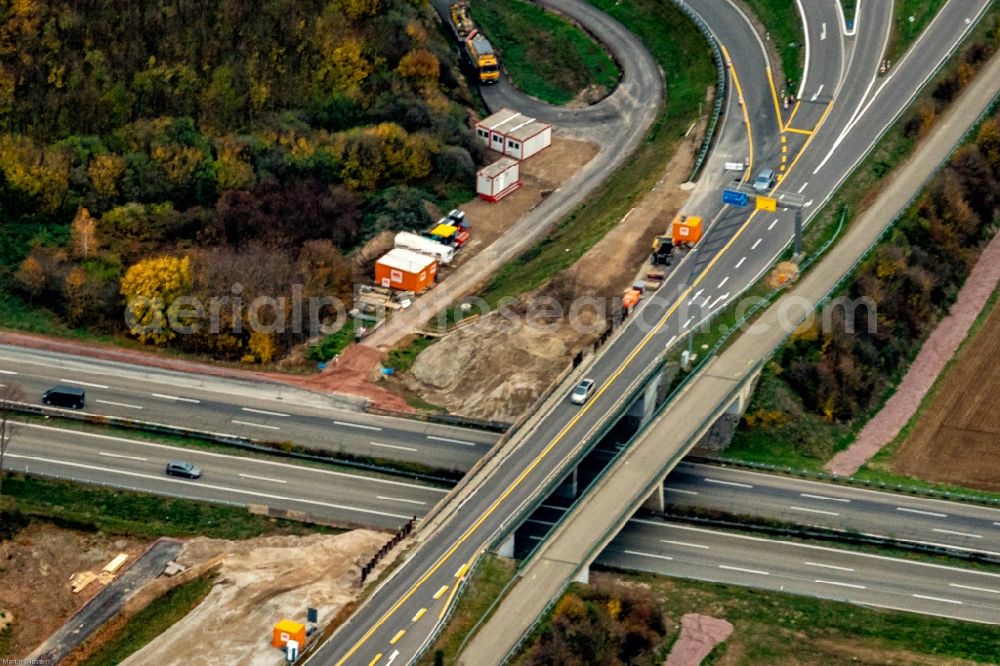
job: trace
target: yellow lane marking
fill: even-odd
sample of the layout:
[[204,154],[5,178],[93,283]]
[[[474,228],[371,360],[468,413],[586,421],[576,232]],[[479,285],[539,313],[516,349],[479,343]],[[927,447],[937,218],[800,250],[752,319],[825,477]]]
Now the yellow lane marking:
[[798,161],[810,145],[815,136],[815,134],[823,124],[832,110],[833,106],[833,101],[831,100],[828,104],[823,114],[804,143],[802,147],[790,165],[788,169],[790,171],[794,168]]
[[374,658],[370,661],[368,666],[373,666],[380,660],[383,655],[382,653],[377,653]]
[[412,622],[415,623],[426,613],[427,609],[426,608],[422,608],[412,617]]
[[786,126],[786,130],[791,131],[788,127],[792,122],[801,104],[801,100],[797,100],[790,116],[788,120],[785,125]]
[[434,600],[440,599],[441,596],[449,589],[449,585],[442,585],[438,590],[433,596]]
[[735,84],[740,102],[748,137],[749,147],[749,154],[748,163],[743,178],[744,183],[749,177],[753,170],[754,156],[754,150],[751,126],[746,103],[736,70],[733,64],[728,51],[724,45],[720,45],[725,59],[729,68]]
[[779,132],[784,132],[784,126],[780,107],[771,69],[769,65],[766,68],[767,77],[779,127]]
[[405,634],[407,630],[399,630],[390,641],[390,644],[395,645]]
[[447,599],[443,605],[439,614],[438,619],[442,620],[450,607],[459,588],[457,583],[452,589]]
[[[425,574],[405,593],[396,602],[348,651],[335,665],[341,666],[422,586],[440,569],[472,534],[476,531],[555,447],[587,412],[664,326],[676,310],[705,278],[714,266],[726,253],[749,226],[759,211],[755,209],[730,239],[708,264],[693,282],[678,298],[657,324],[634,349],[614,373],[598,390],[593,398],[580,408],[575,415],[472,525],[449,548]],[[738,93],[742,100],[742,92],[727,50],[722,46],[722,51],[733,74]],[[751,147],[750,161],[752,166],[753,147],[748,114],[744,103],[743,112]],[[814,137],[810,136],[788,169],[789,173],[804,153]],[[812,132],[819,129],[831,111],[833,104],[832,99]],[[436,600],[449,586],[443,586],[435,595]],[[751,171],[748,167],[746,178]],[[449,599],[456,593],[454,589]]]
[[465,563],[458,569],[454,575],[455,578],[459,578],[462,577],[470,565],[469,563]]
[[789,127],[786,127],[785,130],[787,132],[800,134],[810,136],[813,134],[813,131]]

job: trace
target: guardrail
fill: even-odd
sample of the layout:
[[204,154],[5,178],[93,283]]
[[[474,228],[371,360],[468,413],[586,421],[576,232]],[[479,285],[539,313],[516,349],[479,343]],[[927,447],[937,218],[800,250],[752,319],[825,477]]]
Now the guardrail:
[[713,52],[713,57],[717,66],[717,79],[712,114],[700,149],[688,180],[692,181],[696,179],[701,170],[714,142],[716,131],[724,102],[727,98],[727,82],[724,58],[714,35],[707,23],[690,7],[682,0],[674,0],[675,4],[691,19],[706,38]]
[[101,426],[109,426],[138,431],[206,441],[247,451],[267,454],[279,457],[313,461],[359,469],[434,483],[453,485],[457,479],[444,476],[382,465],[339,456],[332,451],[330,456],[306,453],[270,445],[264,441],[223,433],[219,433],[119,417],[84,413],[24,403],[9,403],[9,408],[18,413],[69,420]]

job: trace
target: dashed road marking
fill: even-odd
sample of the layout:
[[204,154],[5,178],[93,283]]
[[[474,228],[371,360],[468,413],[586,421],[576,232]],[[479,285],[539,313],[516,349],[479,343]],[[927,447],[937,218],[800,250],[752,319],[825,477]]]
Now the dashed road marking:
[[996,589],[978,587],[959,584],[954,583],[950,583],[949,586],[960,589],[989,593],[994,594],[1000,594],[1000,590]]
[[381,431],[383,429],[381,427],[373,426],[362,424],[346,422],[342,421],[334,420],[333,423],[339,425],[347,427],[352,427],[362,429],[377,431]]
[[94,401],[101,404],[139,410],[143,409],[143,406],[133,404],[98,399]]
[[940,513],[904,507],[895,507],[898,511],[917,514],[921,515],[925,515],[935,517],[944,518],[948,517],[947,514]]
[[89,387],[93,388],[106,389],[110,388],[106,385],[86,382],[76,380],[64,379],[58,380],[63,383],[71,384]]
[[157,398],[173,401],[179,402],[183,402],[195,404],[200,404],[201,400],[190,398],[165,394],[156,393],[152,393],[151,396]]
[[808,508],[806,507],[790,506],[790,509],[805,512],[824,515],[835,516],[839,516],[839,513],[830,511],[815,509]]
[[419,450],[417,448],[398,445],[387,444],[371,441],[370,445],[377,447],[386,448],[415,452]]
[[957,605],[961,605],[964,603],[962,601],[919,594],[913,594],[912,596],[915,598],[932,601]]
[[753,485],[739,482],[735,482],[715,479],[707,477],[702,477],[706,482],[729,486],[751,489],[754,487]]
[[770,575],[770,572],[767,571],[751,569],[721,564],[717,566],[721,569],[740,572],[755,574],[760,575]]
[[982,535],[951,530],[938,528],[932,528],[932,531],[939,533],[965,537],[979,539],[983,538]]
[[762,238],[758,238],[754,243],[750,249],[754,250],[761,244],[762,240]]
[[675,545],[688,547],[700,549],[710,549],[710,546],[702,544],[696,544],[687,542],[671,540],[667,540],[661,539],[662,543]]
[[429,435],[427,435],[427,439],[438,441],[463,445],[472,447],[476,446],[476,443],[463,440],[461,440],[444,437]]
[[272,416],[281,417],[286,417],[290,416],[290,414],[277,412],[246,407],[241,407],[242,411],[256,414]]
[[855,570],[853,568],[827,564],[808,561],[805,561],[804,564],[810,566],[834,570],[849,572],[854,572]]
[[827,497],[829,496],[818,495],[807,493],[800,493],[800,496],[805,498],[821,500],[830,501],[835,501],[845,503],[850,503],[852,500],[845,498]]
[[280,430],[281,427],[264,424],[242,421],[243,420],[232,419],[232,423],[246,426],[272,430]]
[[106,452],[98,452],[100,453],[97,455],[114,458],[126,459],[143,462],[147,461],[148,459],[144,457],[135,456],[131,456]]
[[737,270],[745,262],[747,257],[743,256],[738,262],[735,267]]
[[377,496],[377,499],[387,501],[393,501],[413,504],[420,505],[425,505],[426,503],[422,501],[410,499],[403,498],[399,498],[387,496]]
[[240,473],[237,475],[243,478],[258,480],[262,481],[278,483],[282,484],[286,484],[288,482],[286,480],[248,474]]
[[673,561],[673,558],[669,556],[652,553],[648,553],[639,551],[629,550],[623,550],[622,552],[626,554],[643,557],[653,558],[658,559],[669,561]]
[[819,579],[815,579],[814,582],[818,584],[823,584],[835,586],[846,587],[854,589],[859,589],[863,590],[866,589],[866,586],[859,584],[849,583],[837,581],[831,581]]

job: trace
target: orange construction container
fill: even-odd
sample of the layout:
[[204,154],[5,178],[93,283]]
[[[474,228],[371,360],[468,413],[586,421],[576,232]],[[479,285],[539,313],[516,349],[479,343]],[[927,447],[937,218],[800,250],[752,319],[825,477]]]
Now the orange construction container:
[[641,295],[637,289],[631,289],[626,291],[623,297],[622,304],[623,308],[630,308],[634,306],[639,302]]
[[695,245],[700,239],[702,235],[702,217],[686,216],[681,215],[674,219],[672,227],[672,240],[674,245],[685,244]]
[[375,271],[375,282],[380,286],[398,290],[409,291],[419,293],[433,284],[437,270],[437,261],[429,256],[401,248],[397,248],[390,251],[376,262]]
[[288,619],[281,619],[273,628],[272,646],[279,648],[284,647],[288,640],[294,640],[298,642],[300,648],[305,646],[306,633],[306,629],[305,625]]

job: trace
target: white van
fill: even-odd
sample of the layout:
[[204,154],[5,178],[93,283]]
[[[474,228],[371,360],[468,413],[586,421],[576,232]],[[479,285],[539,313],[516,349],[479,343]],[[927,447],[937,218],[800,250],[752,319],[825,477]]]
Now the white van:
[[393,247],[406,249],[436,258],[442,264],[450,264],[454,257],[455,249],[452,247],[410,232],[403,231],[396,234]]

